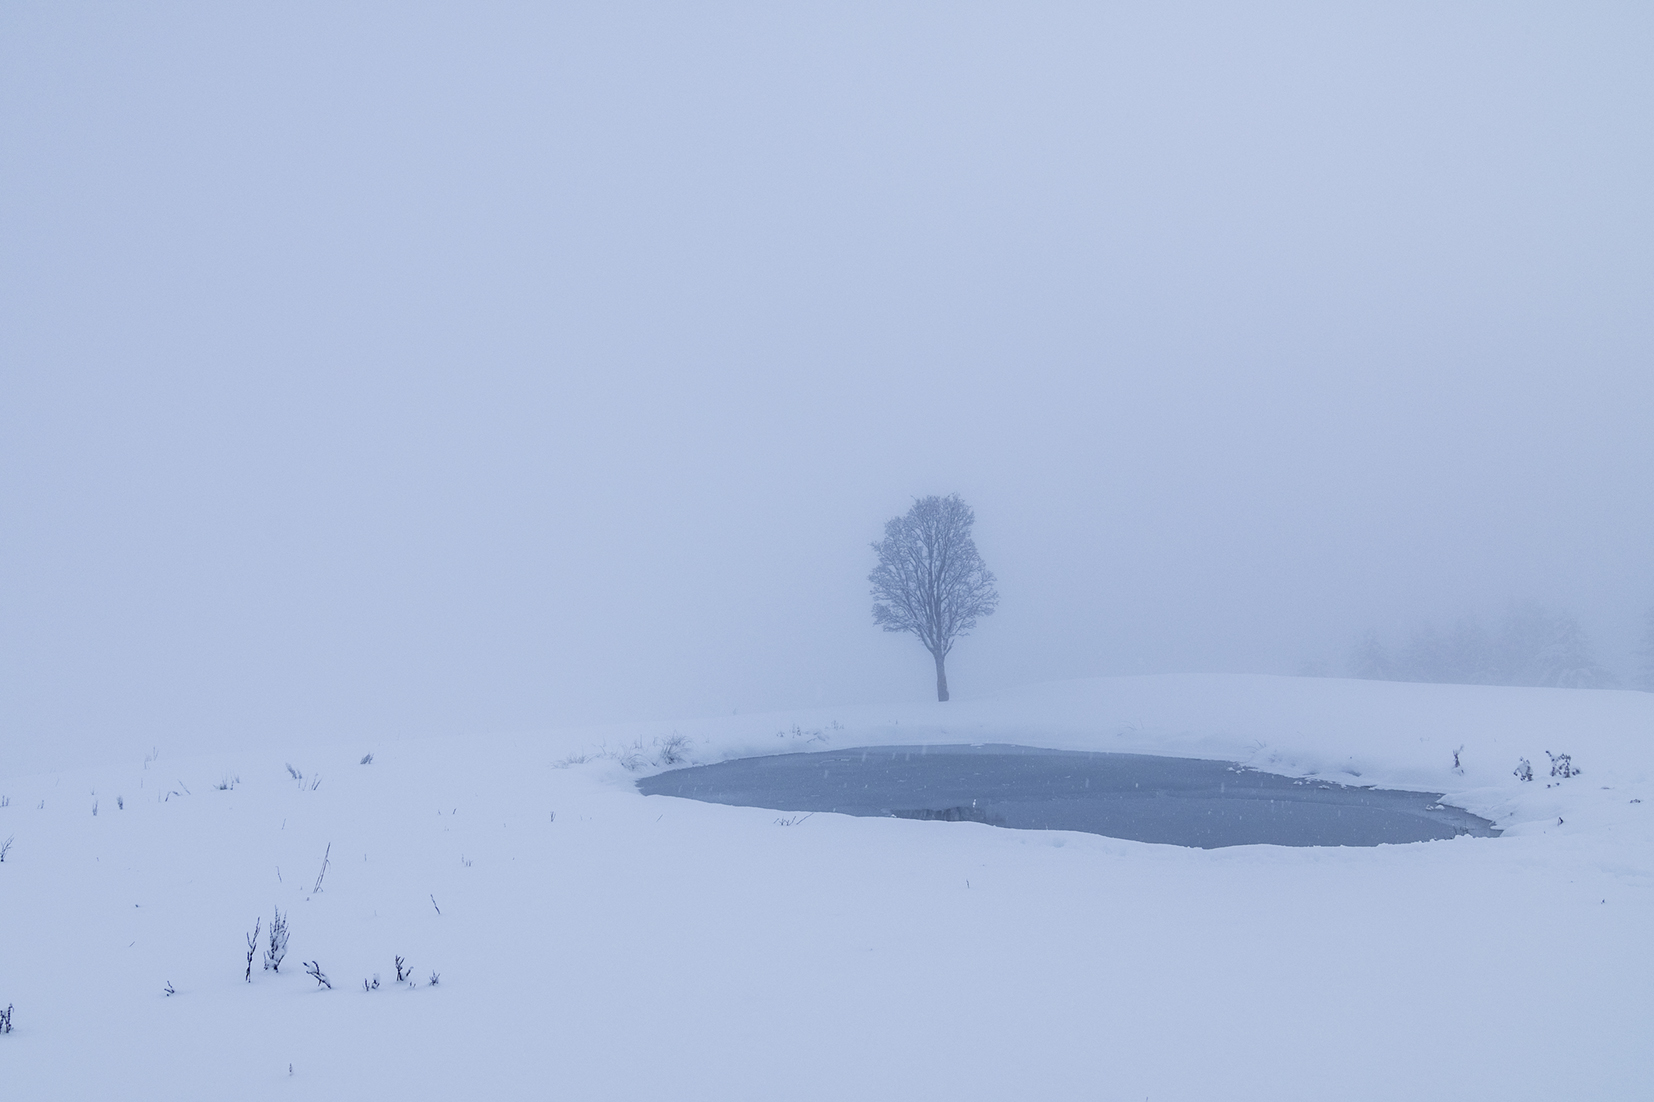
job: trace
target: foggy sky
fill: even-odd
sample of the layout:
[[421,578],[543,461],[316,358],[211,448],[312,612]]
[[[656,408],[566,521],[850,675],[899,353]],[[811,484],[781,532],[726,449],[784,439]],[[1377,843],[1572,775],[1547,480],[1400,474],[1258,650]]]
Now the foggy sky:
[[918,495],[958,492],[977,510],[977,546],[998,577],[1002,606],[949,659],[956,697],[1066,676],[1193,670],[1291,672],[1306,658],[1339,665],[1353,637],[1540,599],[1579,614],[1607,665],[1626,671],[1638,614],[1654,602],[1653,16],[1646,5],[1097,6],[681,5],[86,6],[12,3],[0,23],[0,770],[51,767],[92,750],[192,749],[251,738],[448,733],[928,696],[928,655],[871,624],[868,543]]

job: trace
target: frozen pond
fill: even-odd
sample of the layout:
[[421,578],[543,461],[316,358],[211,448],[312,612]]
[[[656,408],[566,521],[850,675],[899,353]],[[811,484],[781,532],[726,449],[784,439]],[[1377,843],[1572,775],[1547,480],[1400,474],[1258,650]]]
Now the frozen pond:
[[1295,846],[1367,846],[1499,833],[1488,820],[1439,802],[1442,794],[1348,786],[1317,779],[1287,778],[1220,761],[1146,755],[1048,750],[1009,745],[876,747],[748,758],[668,771],[637,782],[641,792],[791,812],[825,812],[949,821],[971,821],[1012,828],[1076,830],[1119,838],[1206,848],[1260,843]]

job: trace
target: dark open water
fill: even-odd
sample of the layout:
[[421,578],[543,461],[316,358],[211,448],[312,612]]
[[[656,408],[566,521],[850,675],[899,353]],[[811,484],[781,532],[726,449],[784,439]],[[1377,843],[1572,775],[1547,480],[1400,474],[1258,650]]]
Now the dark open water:
[[1442,794],[1346,786],[1322,780],[1289,778],[1218,761],[1146,755],[1049,750],[1009,745],[875,747],[751,758],[673,770],[637,782],[645,795],[665,795],[790,812],[837,812],[856,815],[978,822],[1011,828],[1078,830],[1117,838],[1208,848],[1259,843],[1296,846],[1364,846],[1500,833],[1490,821],[1439,802]]

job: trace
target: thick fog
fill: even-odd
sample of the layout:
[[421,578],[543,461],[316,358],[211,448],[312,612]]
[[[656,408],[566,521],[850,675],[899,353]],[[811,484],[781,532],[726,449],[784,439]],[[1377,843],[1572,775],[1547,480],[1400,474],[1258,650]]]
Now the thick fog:
[[948,662],[956,699],[1042,679],[1159,671],[1342,672],[1364,630],[1402,645],[1410,631],[1536,601],[1579,618],[1603,664],[1630,681],[1643,611],[1654,604],[1654,15],[1645,5],[1455,6],[889,6],[78,6],[43,2],[0,9],[0,769],[49,768],[93,751],[189,750],[257,738],[456,733],[928,697],[935,678],[921,645],[873,625],[867,578],[883,523],[924,494],[962,494],[1002,602]]

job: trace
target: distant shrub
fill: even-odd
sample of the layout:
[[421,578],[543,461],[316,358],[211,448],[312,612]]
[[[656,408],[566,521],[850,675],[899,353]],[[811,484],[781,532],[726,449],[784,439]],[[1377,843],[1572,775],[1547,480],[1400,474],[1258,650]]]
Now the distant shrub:
[[1513,771],[1513,775],[1517,777],[1520,781],[1529,782],[1533,780],[1533,770],[1530,762],[1525,758],[1521,758]]

